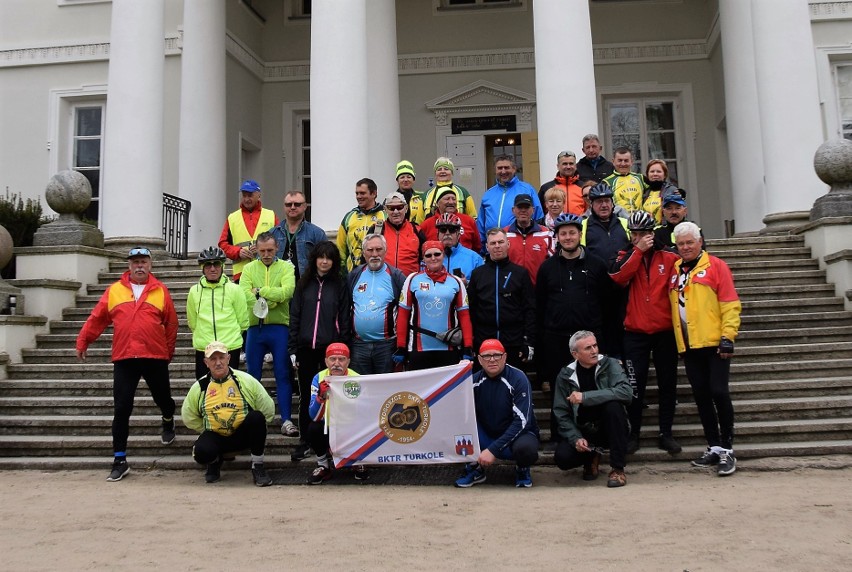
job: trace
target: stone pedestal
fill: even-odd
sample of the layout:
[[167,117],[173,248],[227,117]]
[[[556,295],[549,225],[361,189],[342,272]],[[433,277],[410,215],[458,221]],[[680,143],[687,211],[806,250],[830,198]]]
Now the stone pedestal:
[[48,205],[59,214],[59,218],[55,221],[42,226],[35,233],[33,242],[34,246],[81,245],[103,249],[104,243],[103,233],[97,228],[81,221],[81,215],[91,203],[92,191],[88,179],[78,171],[66,170],[58,173],[51,178],[45,190],[45,194]]
[[852,142],[842,139],[824,142],[817,150],[814,157],[814,167],[819,178],[831,187],[829,193],[816,199],[810,213],[810,220],[814,221],[827,217],[847,217],[852,216]]

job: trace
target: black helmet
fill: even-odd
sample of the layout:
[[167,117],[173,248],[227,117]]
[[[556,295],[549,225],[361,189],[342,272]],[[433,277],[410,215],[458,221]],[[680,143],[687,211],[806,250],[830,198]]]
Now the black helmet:
[[613,192],[610,186],[606,183],[601,182],[592,187],[589,192],[589,200],[592,201],[599,198],[613,198]]
[[572,213],[563,213],[556,218],[553,223],[553,231],[555,235],[561,226],[570,225],[574,225],[582,230],[583,218],[579,216]]
[[650,213],[641,210],[631,213],[627,222],[627,228],[631,231],[650,231],[654,229],[655,225],[655,219]]
[[211,246],[201,251],[198,256],[197,259],[198,264],[203,265],[206,263],[219,261],[220,262],[224,262],[226,258],[224,251],[220,248],[215,246]]

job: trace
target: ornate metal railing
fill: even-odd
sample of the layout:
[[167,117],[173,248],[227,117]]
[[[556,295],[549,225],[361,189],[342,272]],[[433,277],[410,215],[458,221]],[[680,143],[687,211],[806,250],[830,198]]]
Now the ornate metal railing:
[[187,259],[188,245],[189,215],[192,202],[163,192],[163,238],[166,243],[165,248],[168,254],[174,258],[181,259]]

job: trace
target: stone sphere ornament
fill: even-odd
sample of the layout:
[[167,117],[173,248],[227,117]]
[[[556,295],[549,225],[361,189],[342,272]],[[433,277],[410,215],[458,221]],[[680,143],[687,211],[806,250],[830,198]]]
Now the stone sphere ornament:
[[87,209],[91,201],[92,191],[89,181],[82,173],[72,170],[65,170],[57,173],[50,180],[45,191],[46,202],[53,210],[61,215],[79,215]]
[[14,245],[12,237],[5,227],[0,226],[0,269],[5,268],[12,258]]

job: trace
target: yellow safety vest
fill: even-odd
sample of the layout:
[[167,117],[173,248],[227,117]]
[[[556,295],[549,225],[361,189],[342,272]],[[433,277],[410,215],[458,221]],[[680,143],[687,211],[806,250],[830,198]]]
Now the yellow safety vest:
[[[234,246],[250,246],[261,232],[270,231],[275,225],[275,214],[271,209],[262,208],[258,222],[255,229],[254,235],[250,235],[246,227],[242,214],[242,209],[239,209],[228,216],[229,227]],[[232,268],[233,275],[241,274],[243,268],[249,261],[241,259],[234,262]]]

